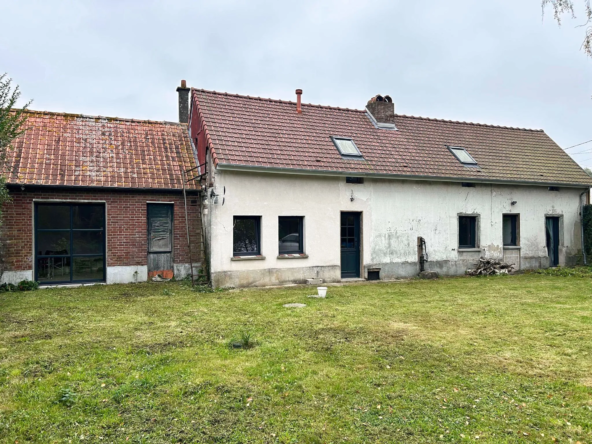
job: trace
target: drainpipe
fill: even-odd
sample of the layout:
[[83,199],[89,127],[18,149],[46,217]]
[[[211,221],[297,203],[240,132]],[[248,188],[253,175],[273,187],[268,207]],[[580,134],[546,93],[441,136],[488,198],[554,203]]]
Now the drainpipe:
[[580,194],[580,210],[581,232],[581,239],[584,265],[587,265],[587,258],[585,246],[584,227],[584,220],[583,211],[582,196],[588,192],[589,191],[585,191]]

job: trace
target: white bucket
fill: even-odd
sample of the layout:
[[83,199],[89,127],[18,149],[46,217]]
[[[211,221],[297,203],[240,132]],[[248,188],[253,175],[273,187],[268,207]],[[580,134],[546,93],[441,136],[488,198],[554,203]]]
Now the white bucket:
[[327,287],[317,287],[318,295],[321,297],[325,297],[327,292]]

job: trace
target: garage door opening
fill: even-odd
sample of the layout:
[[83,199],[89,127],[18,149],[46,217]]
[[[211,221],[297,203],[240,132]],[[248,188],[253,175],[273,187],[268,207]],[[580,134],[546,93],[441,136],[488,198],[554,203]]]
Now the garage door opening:
[[43,284],[83,283],[88,282],[104,282],[106,273],[105,246],[105,208],[104,204],[63,203],[55,204],[38,203],[35,207],[35,280]]

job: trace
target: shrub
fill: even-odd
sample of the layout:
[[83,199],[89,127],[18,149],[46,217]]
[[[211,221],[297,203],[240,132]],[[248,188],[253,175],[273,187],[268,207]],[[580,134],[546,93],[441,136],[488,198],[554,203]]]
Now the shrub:
[[23,280],[18,283],[17,287],[19,291],[34,291],[38,289],[39,287],[39,283],[35,281],[25,280]]
[[6,283],[0,285],[0,293],[6,292],[27,291],[33,291],[37,290],[39,286],[38,282],[26,280],[21,280],[17,285]]
[[7,292],[11,292],[18,291],[18,287],[13,284],[8,283],[4,283],[0,285],[0,293]]

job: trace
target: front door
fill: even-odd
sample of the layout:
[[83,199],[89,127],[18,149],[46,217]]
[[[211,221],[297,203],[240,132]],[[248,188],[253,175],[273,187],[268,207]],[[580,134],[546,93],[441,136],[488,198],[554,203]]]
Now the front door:
[[159,276],[164,279],[169,279],[173,277],[173,260],[172,256],[173,242],[173,204],[155,204],[148,204],[148,275],[149,279]]
[[360,278],[360,213],[346,212],[341,212],[341,274],[342,278]]
[[559,265],[559,217],[546,217],[546,239],[547,249],[549,257],[549,267],[555,267]]

